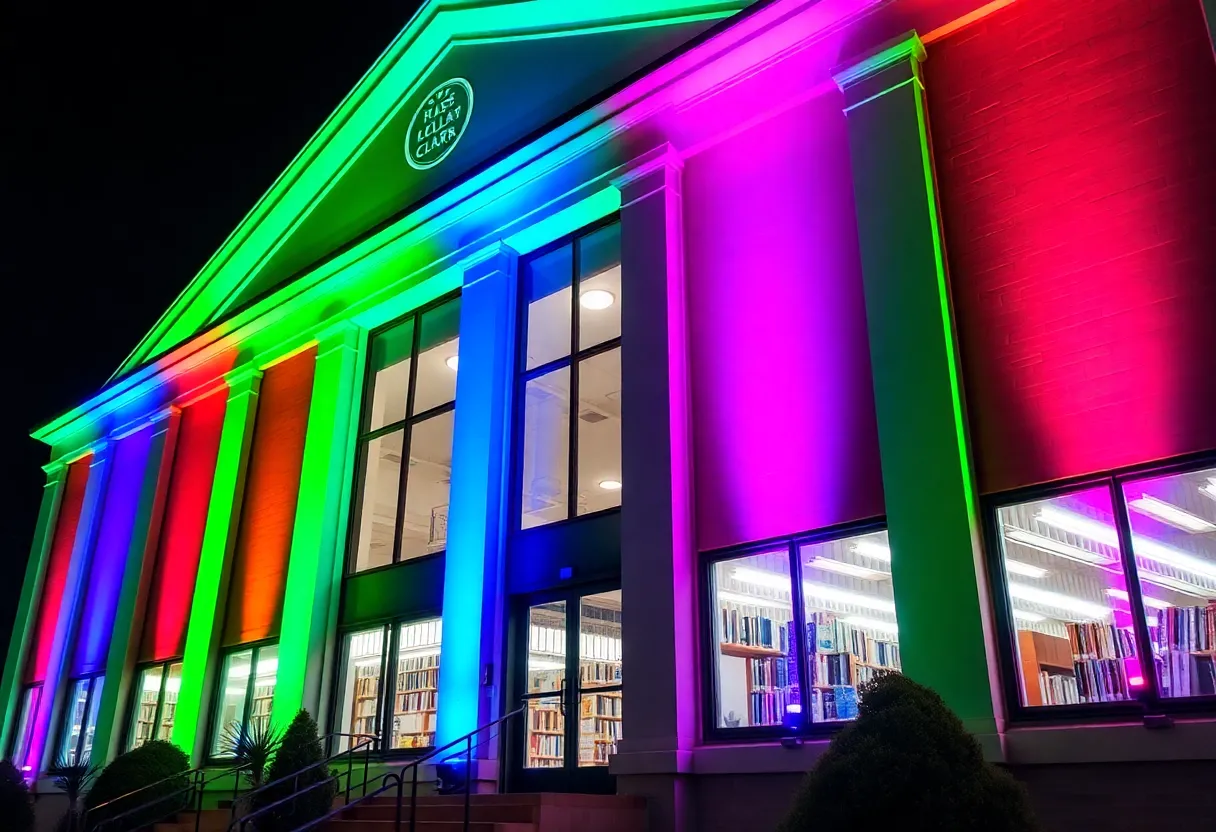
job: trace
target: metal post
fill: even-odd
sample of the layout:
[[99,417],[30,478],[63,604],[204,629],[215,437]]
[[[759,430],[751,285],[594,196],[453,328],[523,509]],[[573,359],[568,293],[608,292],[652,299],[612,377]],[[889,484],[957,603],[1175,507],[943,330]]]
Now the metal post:
[[344,803],[348,805],[350,801],[350,796],[352,781],[353,754],[348,751],[347,756],[347,776]]
[[415,762],[412,767],[413,769],[411,793],[411,801],[409,827],[409,832],[416,832],[417,800],[417,792],[419,763]]
[[[404,784],[403,778],[397,775],[397,796],[395,817],[394,832],[400,832],[401,824],[401,815],[403,798]],[[413,829],[414,819],[413,813],[411,813],[411,830]]]
[[364,765],[362,789],[362,796],[366,797],[367,793],[369,766],[370,751],[372,747],[371,743],[368,743],[364,749]]
[[470,734],[466,741],[466,760],[464,813],[463,826],[464,832],[469,832],[470,824],[470,815],[472,771],[471,770],[472,734]]

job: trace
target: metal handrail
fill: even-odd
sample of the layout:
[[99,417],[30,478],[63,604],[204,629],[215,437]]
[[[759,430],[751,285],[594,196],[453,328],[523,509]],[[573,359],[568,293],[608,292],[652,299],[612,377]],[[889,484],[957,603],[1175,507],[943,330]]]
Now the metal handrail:
[[189,807],[193,802],[196,816],[195,829],[199,829],[201,819],[203,794],[207,784],[215,782],[230,773],[234,779],[233,796],[234,802],[239,791],[240,774],[249,764],[242,764],[218,772],[212,777],[207,776],[205,767],[200,767],[168,777],[93,808],[93,812],[118,800],[173,779],[188,776],[191,781],[186,787],[143,803],[117,815],[102,820],[93,828],[92,832],[99,832],[136,813],[144,811],[157,804],[181,796],[190,795],[183,806],[176,806],[154,821],[144,823],[143,825],[156,822]]
[[329,783],[340,781],[342,774],[336,774],[302,789],[298,788],[299,776],[319,767],[327,767],[345,754],[347,759],[346,786],[344,804],[349,804],[353,777],[353,762],[355,753],[362,749],[364,753],[362,790],[365,796],[367,792],[370,753],[378,743],[378,736],[367,734],[350,734],[333,732],[319,739],[325,743],[335,737],[344,737],[361,741],[344,750],[330,755],[321,760],[283,776],[241,796],[241,800],[252,806],[252,801],[255,796],[292,780],[293,784],[292,792],[283,798],[247,814],[238,819],[236,815],[238,801],[234,799],[230,812],[229,831],[236,826],[243,830],[248,821],[298,797],[302,794]]
[[[303,832],[314,828],[340,815],[351,808],[396,788],[397,796],[393,832],[400,832],[404,798],[405,772],[413,769],[411,788],[409,832],[416,832],[418,772],[422,764],[430,761],[447,751],[463,743],[465,747],[463,751],[466,761],[464,789],[464,807],[463,830],[469,831],[471,817],[472,749],[482,743],[473,744],[472,740],[476,735],[502,724],[525,712],[528,705],[524,704],[515,710],[481,726],[441,747],[434,749],[404,765],[398,772],[384,774],[380,787],[298,828],[293,832]],[[458,758],[461,754],[446,756],[441,762]]]

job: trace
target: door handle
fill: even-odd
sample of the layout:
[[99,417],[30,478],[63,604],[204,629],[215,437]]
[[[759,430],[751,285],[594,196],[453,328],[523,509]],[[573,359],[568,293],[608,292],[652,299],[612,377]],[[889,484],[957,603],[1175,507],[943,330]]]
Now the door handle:
[[561,682],[560,691],[561,689],[561,697],[559,701],[559,709],[562,716],[565,717],[566,713],[567,682],[567,681],[564,677]]

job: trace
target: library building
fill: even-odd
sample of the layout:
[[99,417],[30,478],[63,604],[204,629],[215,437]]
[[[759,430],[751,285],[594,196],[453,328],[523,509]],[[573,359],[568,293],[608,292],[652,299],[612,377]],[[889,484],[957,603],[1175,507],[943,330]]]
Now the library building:
[[[34,429],[48,449],[45,488],[0,685],[3,751],[44,794],[57,760],[104,762],[155,738],[175,743],[198,768],[223,769],[234,730],[286,726],[302,707],[316,718],[330,755],[369,751],[374,770],[387,772],[477,735],[467,775],[478,791],[581,798],[617,819],[579,828],[664,831],[773,829],[832,738],[858,716],[865,681],[898,672],[937,691],[992,760],[1022,781],[1047,828],[1171,829],[1216,804],[1216,488],[1216,107],[1215,6],[1203,0],[428,0],[197,275],[164,275],[185,288],[96,395]],[[439,756],[416,769],[432,783]]]

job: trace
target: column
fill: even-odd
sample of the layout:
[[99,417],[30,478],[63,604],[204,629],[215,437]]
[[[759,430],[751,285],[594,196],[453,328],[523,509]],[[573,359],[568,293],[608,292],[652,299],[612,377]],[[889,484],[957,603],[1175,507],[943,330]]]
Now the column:
[[937,690],[973,733],[992,735],[996,730],[994,700],[1000,690],[988,668],[987,600],[966,427],[921,72],[926,51],[914,32],[889,43],[835,74],[846,104],[875,399],[903,667],[908,676]]
[[152,575],[181,411],[173,406],[153,415],[149,424],[138,429],[152,431],[129,544],[127,548],[122,582],[114,615],[112,634],[106,661],[105,676],[93,745],[93,758],[97,763],[111,760],[123,750],[121,732],[125,722],[124,705],[130,703],[130,694],[143,628],[143,613]]
[[345,322],[319,336],[293,534],[284,594],[277,678],[273,711],[275,722],[285,727],[302,706],[324,726],[327,714],[323,714],[322,678],[333,663],[337,610],[342,574],[347,509],[353,476],[355,432],[352,425],[359,399],[361,329]]
[[[503,591],[511,418],[518,288],[517,255],[500,242],[464,261],[460,321],[460,340],[443,607],[443,633],[439,677],[437,746],[455,739],[501,714],[501,674],[492,665],[503,654]],[[497,680],[484,688],[482,680]]]
[[201,735],[208,718],[204,703],[209,701],[214,672],[211,664],[222,630],[231,556],[235,540],[262,373],[253,366],[245,366],[227,375],[228,398],[218,453],[187,633],[172,741],[190,755],[194,766],[205,758],[206,737]]
[[682,221],[681,162],[672,147],[665,145],[638,159],[615,184],[621,190],[622,302],[622,466],[624,487],[621,520],[624,715],[624,738],[612,765],[622,792],[647,795],[651,801],[654,829],[693,829],[686,779],[697,734],[696,555],[694,538]]
[[71,636],[74,632],[100,518],[114,444],[103,439],[90,446],[92,457],[80,518],[77,525],[73,548],[43,690],[43,699],[32,735],[29,758],[36,766],[36,773],[43,772],[56,761],[57,751],[54,746],[67,696],[62,684],[63,670],[72,657]]
[[46,478],[39,513],[11,634],[0,684],[0,714],[5,715],[0,728],[0,751],[10,749],[19,704],[18,700],[29,649],[29,641],[33,633],[39,607],[47,561],[66,474],[66,467],[61,459],[44,467]]

